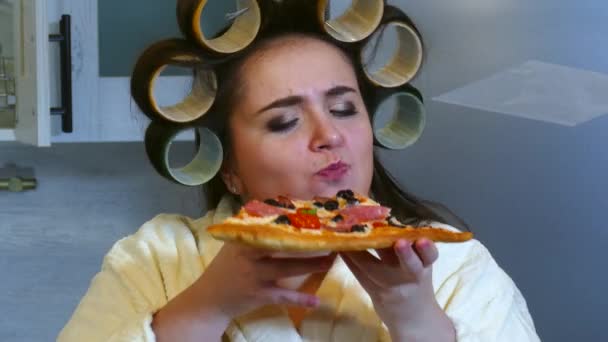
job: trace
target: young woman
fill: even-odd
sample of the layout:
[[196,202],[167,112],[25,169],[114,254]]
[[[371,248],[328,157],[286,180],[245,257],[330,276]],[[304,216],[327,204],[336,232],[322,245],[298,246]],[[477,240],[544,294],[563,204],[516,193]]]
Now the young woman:
[[285,7],[279,18],[272,18],[266,33],[247,48],[216,67],[219,83],[213,114],[226,122],[222,140],[226,153],[221,172],[206,188],[210,210],[204,217],[196,220],[176,215],[160,215],[143,225],[137,233],[119,241],[105,257],[102,269],[95,277],[87,293],[59,337],[61,341],[310,341],[539,341],[523,297],[515,285],[477,240],[455,245],[435,244],[430,240],[398,241],[392,249],[376,251],[378,257],[366,252],[309,255],[282,254],[215,241],[204,231],[207,226],[232,214],[244,200],[269,198],[286,194],[294,198],[309,199],[315,196],[332,196],[339,190],[347,188],[373,197],[396,210],[400,215],[433,220],[433,225],[451,229],[435,211],[399,189],[374,158],[373,137],[368,109],[369,91],[361,81],[361,70],[351,52],[328,39],[302,13]]

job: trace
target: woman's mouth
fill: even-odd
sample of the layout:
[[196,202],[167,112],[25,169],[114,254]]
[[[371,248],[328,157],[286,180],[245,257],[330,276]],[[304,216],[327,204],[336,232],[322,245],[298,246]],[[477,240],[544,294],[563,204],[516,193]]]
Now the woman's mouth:
[[340,180],[348,171],[350,169],[350,165],[340,161],[333,163],[322,169],[318,171],[315,175],[327,180],[334,181]]

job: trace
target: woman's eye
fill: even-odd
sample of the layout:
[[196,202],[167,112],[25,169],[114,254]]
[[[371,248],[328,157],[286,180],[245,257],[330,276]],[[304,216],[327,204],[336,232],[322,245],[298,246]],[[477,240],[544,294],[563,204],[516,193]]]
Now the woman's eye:
[[357,111],[353,103],[349,102],[339,106],[337,106],[329,110],[334,116],[343,117],[351,116],[357,114]]
[[276,117],[278,118],[271,119],[267,124],[267,129],[272,132],[283,132],[288,130],[293,127],[294,127],[298,120],[298,118],[295,118],[291,120],[287,121],[286,121],[281,117]]

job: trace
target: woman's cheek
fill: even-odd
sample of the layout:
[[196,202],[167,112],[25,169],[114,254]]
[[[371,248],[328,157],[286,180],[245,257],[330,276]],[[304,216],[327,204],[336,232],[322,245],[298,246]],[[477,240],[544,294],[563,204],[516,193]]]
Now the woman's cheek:
[[263,168],[269,171],[269,176],[277,177],[279,178],[287,172],[291,174],[300,170],[302,170],[303,166],[308,162],[304,157],[307,154],[303,154],[301,150],[292,143],[288,141],[281,142],[274,142],[272,147],[266,148],[262,152],[264,156],[263,164]]
[[371,153],[373,150],[373,139],[371,127],[367,123],[362,123],[355,126],[347,133],[353,149],[356,154],[359,155],[367,153]]

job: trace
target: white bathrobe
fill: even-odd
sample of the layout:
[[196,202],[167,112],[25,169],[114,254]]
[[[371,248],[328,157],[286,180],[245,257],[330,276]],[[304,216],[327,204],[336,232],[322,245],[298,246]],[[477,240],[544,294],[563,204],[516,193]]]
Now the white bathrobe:
[[[58,338],[58,342],[93,341],[155,341],[155,335],[151,327],[152,316],[170,300],[192,284],[204,271],[223,244],[211,238],[205,230],[208,225],[219,222],[233,212],[234,204],[225,197],[216,208],[198,220],[176,215],[162,214],[145,223],[136,233],[117,242],[104,259],[101,271],[94,277],[88,290]],[[486,249],[476,239],[465,243],[449,244],[438,243],[439,258],[434,265],[433,282],[437,301],[453,322],[457,333],[457,340],[462,342],[493,341],[518,342],[539,341],[525,301],[515,284],[495,262]],[[233,320],[225,333],[230,341],[248,342],[335,341],[390,341],[389,333],[374,311],[370,298],[339,257],[322,282],[316,294],[321,300],[321,305],[305,317],[299,330],[295,328],[285,309],[278,306],[268,306]],[[455,229],[442,224],[433,223],[440,228]]]

